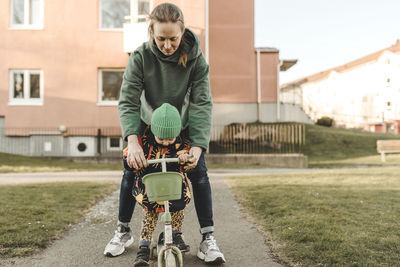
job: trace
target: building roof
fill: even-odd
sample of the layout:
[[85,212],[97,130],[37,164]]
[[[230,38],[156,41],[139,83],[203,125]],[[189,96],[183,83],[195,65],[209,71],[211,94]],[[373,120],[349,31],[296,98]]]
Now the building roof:
[[[286,71],[296,64],[297,63],[297,59],[293,59],[291,60],[282,60],[282,63],[280,67],[280,71]],[[257,51],[260,51],[260,53],[279,53],[279,49],[272,47],[255,47],[256,52]]]
[[315,74],[298,79],[288,83],[282,84],[280,87],[281,89],[294,86],[295,85],[300,85],[305,83],[312,82],[328,77],[332,71],[339,72],[344,72],[361,65],[374,61],[378,60],[383,53],[387,51],[398,54],[400,54],[400,40],[397,40],[395,44],[387,48],[378,51],[342,65],[320,72]]
[[276,48],[270,47],[255,47],[256,52],[257,51],[260,51],[262,53],[277,53],[280,51]]
[[296,59],[292,59],[294,60],[282,60],[282,63],[280,67],[280,71],[286,71],[296,64],[298,60]]

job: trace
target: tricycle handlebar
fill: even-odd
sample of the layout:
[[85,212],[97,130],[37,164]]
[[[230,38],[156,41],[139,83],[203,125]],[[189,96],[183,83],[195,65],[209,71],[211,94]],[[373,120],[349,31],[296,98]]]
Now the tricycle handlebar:
[[158,159],[148,160],[147,163],[150,164],[155,164],[165,162],[178,162],[179,159],[177,158],[161,158],[163,159]]
[[154,164],[161,163],[162,168],[162,172],[166,172],[167,171],[166,167],[166,163],[169,162],[179,162],[179,159],[177,158],[160,158],[162,159],[158,159],[148,160],[147,163],[150,164]]

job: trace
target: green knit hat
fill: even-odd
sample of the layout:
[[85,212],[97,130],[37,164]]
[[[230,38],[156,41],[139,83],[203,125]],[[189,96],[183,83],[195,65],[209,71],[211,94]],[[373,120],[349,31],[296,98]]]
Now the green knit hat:
[[173,138],[177,137],[180,133],[181,129],[181,120],[180,115],[177,109],[173,106],[167,103],[165,103],[162,105],[153,112],[151,122],[151,130],[154,135],[159,138]]

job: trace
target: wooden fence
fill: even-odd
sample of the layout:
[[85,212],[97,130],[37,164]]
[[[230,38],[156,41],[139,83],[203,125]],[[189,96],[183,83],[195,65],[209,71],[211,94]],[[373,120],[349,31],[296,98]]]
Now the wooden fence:
[[292,124],[286,123],[284,124],[234,124],[223,126],[213,126],[211,136],[211,140],[209,150],[210,153],[302,153],[302,147],[305,143],[305,125],[293,123]]

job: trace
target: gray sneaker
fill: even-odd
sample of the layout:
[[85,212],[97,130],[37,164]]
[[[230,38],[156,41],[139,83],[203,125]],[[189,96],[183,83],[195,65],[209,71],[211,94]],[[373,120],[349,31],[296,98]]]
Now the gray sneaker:
[[204,261],[205,263],[214,264],[218,264],[225,263],[226,261],[223,254],[220,251],[216,243],[216,241],[212,234],[207,234],[205,238],[200,244],[199,251],[198,249],[197,257]]
[[121,255],[125,250],[126,247],[128,247],[133,244],[134,239],[133,238],[131,234],[131,231],[129,227],[125,227],[121,225],[119,225],[116,231],[114,236],[107,245],[104,251],[104,255],[108,256],[109,257],[113,257]]

